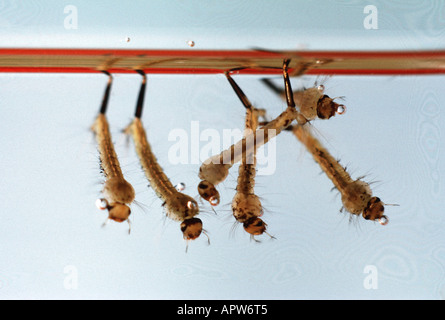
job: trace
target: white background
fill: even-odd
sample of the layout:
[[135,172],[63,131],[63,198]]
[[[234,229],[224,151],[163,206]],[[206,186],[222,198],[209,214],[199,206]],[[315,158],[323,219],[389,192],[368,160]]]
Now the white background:
[[[131,236],[126,224],[109,223],[105,229],[100,228],[107,215],[94,206],[102,186],[95,140],[89,129],[97,114],[107,79],[102,74],[0,74],[0,80],[0,295],[1,299],[80,299],[441,299],[445,297],[444,147],[444,76],[336,76],[325,80],[326,93],[332,97],[344,96],[347,112],[330,120],[312,122],[323,144],[347,166],[353,178],[364,175],[382,201],[401,205],[385,207],[390,223],[384,226],[359,218],[350,222],[348,213],[339,213],[341,201],[332,184],[293,135],[285,131],[276,138],[276,169],[274,175],[257,177],[257,194],[261,197],[266,211],[263,217],[276,241],[261,235],[259,244],[253,242],[239,225],[234,231],[230,205],[236,183],[237,167],[232,168],[229,178],[219,188],[223,201],[215,215],[206,204],[202,206],[200,216],[212,242],[209,247],[204,236],[191,243],[187,254],[178,223],[165,219],[160,201],[147,185],[131,143],[127,145],[121,130],[131,121],[139,87],[140,75],[115,75],[108,116],[118,155],[125,175],[136,189],[138,205],[133,205]],[[5,47],[129,48],[189,48],[186,41],[195,40],[196,46],[190,50],[261,47],[273,49],[387,50],[439,49],[444,37],[443,2],[375,2],[379,15],[379,30],[366,30],[363,25],[365,2],[298,2],[226,1],[224,7],[216,2],[174,1],[168,5],[98,1],[73,1],[69,3],[36,1],[2,1],[0,5],[0,46]],[[191,121],[199,121],[201,131],[207,128],[219,130],[243,128],[244,109],[223,75],[151,75],[148,81],[143,120],[154,152],[173,183],[185,182],[188,195],[196,196],[199,164],[171,165],[167,155],[174,142],[168,141],[170,131],[179,128],[190,132]],[[255,106],[266,109],[274,117],[286,108],[285,102],[268,90],[256,76],[236,76],[237,81]],[[69,4],[78,8],[78,29],[64,28],[64,6]],[[376,266],[378,283],[377,289],[366,289],[366,266]],[[292,80],[294,89],[311,86],[318,79],[307,76]]]

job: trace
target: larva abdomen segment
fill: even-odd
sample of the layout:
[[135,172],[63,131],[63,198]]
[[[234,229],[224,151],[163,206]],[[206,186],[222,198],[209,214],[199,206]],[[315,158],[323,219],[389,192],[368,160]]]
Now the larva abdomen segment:
[[388,223],[388,219],[384,214],[384,203],[378,197],[372,196],[372,191],[369,184],[359,179],[353,181],[346,171],[329,153],[320,143],[317,139],[313,137],[308,128],[298,125],[293,128],[294,134],[307,148],[321,167],[337,188],[341,194],[343,206],[346,210],[352,214],[358,215],[362,215],[365,220],[377,220],[380,224],[385,225]]
[[96,138],[98,145],[102,169],[103,169],[105,177],[110,178],[116,177],[123,178],[123,176],[116,153],[113,144],[111,140],[111,136],[108,123],[104,114],[100,113],[97,117],[92,127],[93,132],[96,134]]
[[226,150],[221,153],[221,159],[230,159],[232,164],[239,162],[246,154],[252,153],[256,149],[267,143],[272,138],[273,138],[290,125],[293,120],[297,119],[300,114],[295,108],[288,108],[276,118],[257,130],[254,130],[248,134],[241,140]]
[[109,213],[109,219],[119,222],[127,220],[131,213],[131,211],[127,204],[131,204],[134,200],[135,196],[135,191],[132,185],[124,179],[115,150],[112,142],[107,119],[103,113],[99,113],[92,127],[93,132],[95,133],[99,151],[101,167],[106,178],[103,189],[103,193],[105,200],[105,204],[101,204],[103,200],[99,199],[100,207],[102,209],[107,209]]
[[353,214],[358,215],[362,214],[364,209],[365,209],[372,196],[372,192],[370,188],[368,183],[360,180],[356,180],[348,184],[344,192],[342,192],[342,202],[345,209],[349,212]]
[[372,196],[372,192],[369,186],[366,182],[359,180],[353,180],[347,172],[331,154],[320,143],[310,132],[309,129],[300,125],[295,125],[293,131],[297,137],[305,146],[312,155],[314,159],[320,166],[341,194],[342,202],[345,209],[349,212],[356,215],[362,214]]
[[237,189],[236,189],[238,193],[250,194],[254,194],[254,190],[256,171],[256,166],[253,164],[245,163],[241,163],[239,169],[239,174],[237,184]]
[[108,122],[104,114],[100,113],[97,118],[92,128],[96,135],[100,157],[101,166],[105,175],[106,179],[103,190],[105,198],[111,203],[115,202],[129,204],[135,199],[135,191],[131,184],[125,180],[111,139]]
[[147,139],[142,123],[139,118],[135,118],[128,128],[125,130],[132,135],[135,144],[135,148],[141,163],[143,170],[153,189],[160,198],[164,201],[177,191],[176,189],[167,177],[163,171],[151,149],[151,147]]
[[351,184],[353,181],[350,176],[334,157],[332,157],[328,150],[323,147],[317,139],[312,136],[312,135],[306,127],[301,125],[297,125],[293,127],[293,131],[297,138],[304,144],[308,151],[312,154],[315,161],[319,164],[322,169],[333,183],[338,190],[343,194],[349,184]]
[[[237,187],[237,191],[232,201],[232,210],[234,218],[239,222],[243,224],[243,228],[253,237],[255,235],[260,235],[266,232],[267,226],[259,217],[262,216],[263,211],[261,202],[258,196],[254,192],[256,169],[256,160],[255,156],[256,152],[256,148],[253,148],[250,152],[246,152],[243,156],[239,167],[239,171]],[[246,109],[245,134],[246,137],[252,137],[251,133],[257,129],[258,125],[258,118],[261,113],[264,118],[265,110],[257,110],[252,107]]]
[[176,189],[168,178],[159,164],[151,148],[146,136],[142,123],[139,118],[135,118],[128,128],[127,127],[126,132],[132,134],[136,151],[140,160],[141,165],[147,178],[149,181],[151,186],[158,196],[164,203],[164,207],[168,217],[176,221],[183,221],[192,218],[199,213],[199,209],[195,200],[189,196],[180,192]]

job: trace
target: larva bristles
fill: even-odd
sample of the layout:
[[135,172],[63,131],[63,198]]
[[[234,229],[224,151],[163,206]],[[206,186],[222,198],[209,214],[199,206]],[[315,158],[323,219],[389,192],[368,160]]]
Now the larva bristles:
[[368,183],[358,179],[353,181],[349,174],[329,152],[312,134],[306,126],[297,125],[293,129],[295,136],[304,144],[306,148],[312,155],[314,159],[320,166],[327,176],[333,183],[335,187],[341,194],[341,198],[344,208],[350,213],[354,215],[362,215],[364,219],[369,220],[378,221],[383,225],[388,224],[388,219],[384,214],[384,204],[378,197],[372,196],[372,191]]

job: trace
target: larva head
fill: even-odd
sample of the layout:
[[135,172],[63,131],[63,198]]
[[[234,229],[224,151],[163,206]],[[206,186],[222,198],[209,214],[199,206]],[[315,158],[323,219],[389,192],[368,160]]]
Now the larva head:
[[253,236],[256,235],[260,235],[264,233],[266,231],[267,225],[263,220],[257,217],[253,217],[243,222],[243,226],[246,232],[247,232]]
[[341,104],[337,104],[333,99],[326,95],[324,95],[318,100],[317,105],[317,116],[321,119],[328,119],[333,116],[337,113],[339,114],[343,114],[346,110],[345,106]]
[[125,204],[115,202],[110,204],[106,199],[98,199],[97,201],[96,199],[96,204],[99,209],[103,210],[107,209],[108,211],[109,216],[108,218],[115,221],[120,223],[126,221],[129,217],[131,213],[131,209]]
[[194,240],[199,237],[202,232],[202,221],[198,218],[191,218],[183,221],[180,226],[182,233],[183,231],[183,236],[185,240]]
[[198,191],[201,197],[207,201],[213,206],[214,206],[218,205],[220,201],[220,197],[219,192],[218,192],[213,184],[205,180],[202,180],[198,185]]
[[389,222],[388,218],[383,214],[384,212],[384,203],[377,197],[372,197],[367,204],[362,214],[363,218],[367,220],[374,220],[372,221],[378,220],[379,224],[385,225]]

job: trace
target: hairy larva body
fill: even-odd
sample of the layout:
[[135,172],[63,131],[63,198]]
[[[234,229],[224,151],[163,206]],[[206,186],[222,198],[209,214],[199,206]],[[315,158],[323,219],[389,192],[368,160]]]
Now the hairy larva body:
[[130,217],[131,211],[128,205],[134,201],[135,197],[135,192],[133,186],[127,181],[124,178],[112,140],[108,122],[105,114],[112,82],[112,78],[109,74],[109,79],[100,111],[95,121],[92,126],[92,130],[95,134],[99,152],[100,164],[106,179],[103,189],[103,194],[104,198],[97,201],[97,204],[100,209],[107,209],[109,213],[109,219],[119,222],[126,221]]
[[181,229],[185,240],[192,240],[198,238],[203,231],[202,226],[202,221],[195,216],[199,213],[199,208],[197,203],[194,199],[187,195],[178,191],[168,178],[159,164],[152,150],[147,138],[141,119],[146,81],[146,75],[142,71],[138,71],[143,77],[143,81],[140,90],[134,119],[131,123],[125,130],[126,133],[131,135],[134,141],[135,149],[146,177],[149,181],[151,186],[158,196],[163,202],[163,206],[168,217],[173,220],[181,222]]
[[352,214],[357,215],[361,215],[368,220],[376,220],[383,225],[387,223],[388,219],[384,214],[384,204],[379,198],[372,195],[372,191],[369,184],[359,179],[353,180],[349,174],[319,141],[311,133],[309,128],[305,126],[297,125],[293,127],[293,132],[300,142],[302,142],[322,169],[333,183],[340,193],[343,205],[346,210]]
[[[267,224],[259,217],[263,215],[263,209],[260,199],[255,193],[254,189],[255,185],[256,167],[255,149],[252,153],[247,153],[243,158],[239,167],[237,184],[235,196],[232,201],[232,210],[234,218],[243,225],[244,230],[250,234],[251,234],[252,240],[255,235],[260,235],[266,232]],[[246,108],[246,128],[245,133],[248,134],[256,129],[258,125],[258,111],[252,108]]]

